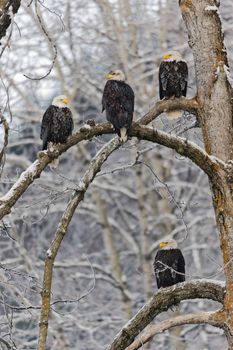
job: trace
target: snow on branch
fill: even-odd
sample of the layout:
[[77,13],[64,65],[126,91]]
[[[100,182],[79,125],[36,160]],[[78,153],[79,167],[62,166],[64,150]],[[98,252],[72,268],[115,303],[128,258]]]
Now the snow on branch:
[[192,280],[194,281],[180,283],[168,288],[160,289],[138,312],[121,330],[117,335],[111,345],[106,350],[123,350],[127,348],[147,325],[160,313],[168,310],[171,306],[180,302],[183,300],[192,299],[210,299],[223,304],[225,292],[225,288],[221,286],[221,284],[206,280]]
[[6,215],[10,213],[11,209],[20,197],[35,180],[37,178],[39,178],[42,172],[49,163],[67,150],[71,147],[86,139],[90,139],[91,138],[105,133],[109,133],[113,132],[111,125],[108,123],[104,123],[95,126],[88,130],[82,128],[78,131],[70,138],[66,144],[61,144],[56,146],[52,152],[46,151],[39,152],[38,159],[33,162],[24,172],[22,172],[19,178],[6,194],[0,198],[0,220]]
[[218,12],[219,10],[217,6],[216,5],[210,6],[212,5],[209,5],[205,7],[205,11],[211,11]]
[[[82,141],[104,134],[114,133],[112,125],[108,123],[95,124],[95,121],[89,121],[89,127],[82,127],[68,139],[67,144],[60,144],[55,147],[53,151],[45,151],[39,152],[37,160],[33,163],[22,173],[17,181],[5,195],[0,198],[0,219],[10,213],[11,209],[20,197],[35,180],[36,178],[40,177],[41,173],[50,162],[57,158],[71,147]],[[158,143],[167,147],[174,149],[180,154],[190,158],[195,163],[205,171],[208,175],[212,175],[212,169],[220,164],[217,160],[213,159],[202,149],[193,143],[186,140],[166,133],[161,131],[145,127],[135,123],[134,122],[129,134],[138,138]],[[180,99],[166,100],[159,101],[148,113],[138,120],[140,124],[144,125],[148,124],[165,111],[177,109],[198,109],[195,98],[190,100],[183,98]]]

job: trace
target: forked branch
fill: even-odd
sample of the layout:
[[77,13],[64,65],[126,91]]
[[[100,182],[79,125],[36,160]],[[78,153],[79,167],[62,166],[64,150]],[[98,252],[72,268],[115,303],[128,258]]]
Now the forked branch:
[[152,297],[126,325],[122,329],[117,335],[112,344],[108,348],[108,350],[123,350],[127,348],[147,325],[160,313],[168,310],[173,305],[177,304],[183,300],[201,298],[217,301],[223,304],[225,289],[221,284],[205,280],[195,280],[193,281],[180,283],[171,287],[162,289]]
[[224,328],[224,318],[225,316],[223,310],[211,312],[202,312],[195,314],[180,315],[163,321],[155,325],[149,326],[147,330],[134,341],[126,350],[136,350],[143,346],[149,341],[156,335],[177,326],[192,324],[209,324],[216,327],[220,328]]

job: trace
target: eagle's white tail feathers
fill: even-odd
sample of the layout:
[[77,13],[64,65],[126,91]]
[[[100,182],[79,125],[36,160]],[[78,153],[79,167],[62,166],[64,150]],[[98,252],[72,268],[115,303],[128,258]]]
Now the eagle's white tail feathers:
[[58,159],[54,159],[49,165],[49,167],[53,169],[53,168],[57,168],[59,164],[59,159],[57,158]]
[[54,143],[50,142],[48,142],[48,148],[47,146],[48,150],[48,151],[53,152],[54,150]]
[[120,140],[123,144],[124,143],[127,141],[127,128],[124,127],[120,129]]
[[175,110],[177,111],[173,111],[167,112],[167,115],[169,119],[177,119],[181,117],[182,117],[183,113],[183,111],[179,110]]
[[[53,168],[57,168],[59,163],[59,159],[57,158],[58,159],[54,159],[49,165],[49,167],[53,169]],[[53,152],[54,150],[54,143],[52,142],[48,142],[48,150],[49,152]]]

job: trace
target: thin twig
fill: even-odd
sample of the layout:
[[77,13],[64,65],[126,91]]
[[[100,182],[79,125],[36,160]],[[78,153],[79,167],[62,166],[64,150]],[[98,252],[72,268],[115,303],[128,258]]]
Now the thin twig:
[[37,18],[39,22],[41,28],[44,34],[47,38],[49,43],[53,49],[54,53],[54,54],[51,65],[48,71],[43,76],[39,77],[31,77],[25,74],[23,75],[27,78],[31,80],[41,80],[47,77],[51,72],[54,66],[55,62],[57,58],[57,47],[48,33],[45,28],[41,15],[39,14],[38,7],[38,0],[35,0],[35,10]]
[[2,174],[2,173],[5,163],[5,156],[6,150],[8,143],[9,130],[9,126],[7,121],[6,119],[0,111],[0,124],[2,124],[4,129],[4,138],[2,150],[0,152],[0,178]]

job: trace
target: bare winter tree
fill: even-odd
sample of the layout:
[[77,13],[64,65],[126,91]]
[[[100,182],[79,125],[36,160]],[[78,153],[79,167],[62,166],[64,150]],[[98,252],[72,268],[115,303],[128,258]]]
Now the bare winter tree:
[[[185,348],[185,338],[189,342],[196,329],[190,325],[203,325],[200,343],[218,347],[223,340],[221,331],[225,334],[229,349],[233,349],[233,153],[232,94],[227,53],[231,56],[232,46],[225,48],[218,0],[191,0],[147,2],[111,1],[75,2],[58,0],[54,6],[35,0],[21,6],[17,16],[21,41],[17,42],[14,31],[14,14],[19,10],[20,2],[3,2],[0,6],[0,38],[4,37],[2,59],[5,69],[1,68],[2,97],[1,110],[2,131],[0,216],[2,233],[0,275],[1,313],[4,317],[4,326],[0,334],[0,345],[5,348],[70,349],[137,349],[149,342],[148,347],[155,341],[165,349],[172,349],[178,343],[157,334],[175,327],[186,325],[190,328],[179,328],[180,347]],[[99,113],[104,74],[115,64],[124,69],[137,97],[136,116],[130,132],[131,139],[123,147],[113,133],[111,125],[103,122]],[[41,102],[41,95],[48,102],[52,91],[62,91],[72,98],[76,129],[65,145],[58,145],[54,151],[39,152],[39,123],[45,106]],[[162,50],[174,47],[194,58],[194,68],[191,58],[187,60],[191,71],[191,87],[196,80],[196,93],[190,94],[195,97],[154,102],[157,86],[157,69]],[[153,293],[152,260],[159,241],[164,236],[179,238],[187,261],[187,282]],[[184,110],[184,116],[179,124],[171,125],[162,115],[166,110]],[[160,314],[182,301],[179,315],[165,319]],[[232,18],[225,18],[233,4],[227,2],[223,7],[223,19],[227,36]],[[46,169],[47,165],[57,157],[61,157],[61,167],[57,172]],[[219,329],[216,342],[212,339],[213,327]],[[225,274],[225,283],[211,279]],[[219,246],[215,234],[215,223],[219,234]],[[183,23],[187,29],[189,51]],[[62,5],[64,16],[58,14]],[[43,57],[42,63],[34,57]],[[170,20],[177,13],[175,22]],[[160,322],[152,324],[155,318]],[[195,304],[201,309],[198,313]],[[183,20],[178,16],[180,10]]]
[[[232,295],[232,280],[233,272],[232,247],[233,239],[232,235],[233,229],[232,224],[233,213],[232,190],[232,162],[233,140],[232,119],[233,115],[232,106],[232,88],[228,78],[229,70],[226,52],[223,41],[223,36],[218,8],[219,4],[217,1],[183,1],[181,0],[179,4],[188,33],[189,39],[189,44],[193,51],[196,71],[197,87],[198,116],[200,120],[204,143],[206,152],[210,155],[212,160],[217,161],[216,168],[206,172],[209,178],[213,199],[213,205],[219,232],[219,237],[224,263],[224,268],[226,279],[226,293],[223,304],[223,308],[212,315],[215,319],[216,325],[224,329],[226,335],[228,340],[229,348],[233,349],[232,330],[233,332]],[[144,328],[142,320],[138,319],[140,312],[121,332],[108,349],[124,349],[129,345],[136,334]],[[154,312],[158,313],[158,308],[151,307],[150,310],[154,317]],[[174,326],[174,324],[167,322],[167,329]],[[132,328],[134,333],[131,339],[131,332]],[[192,160],[197,161],[196,156]],[[149,316],[143,318],[149,320]],[[203,27],[204,21],[206,25]],[[162,306],[161,311],[164,310]]]

